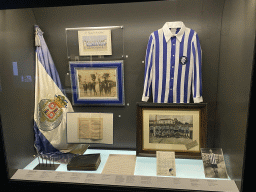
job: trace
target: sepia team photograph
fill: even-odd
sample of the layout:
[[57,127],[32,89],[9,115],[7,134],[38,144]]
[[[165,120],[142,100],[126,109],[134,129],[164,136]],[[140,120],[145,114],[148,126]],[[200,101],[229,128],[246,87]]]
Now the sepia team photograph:
[[107,68],[107,69],[102,68],[100,69],[96,68],[94,69],[87,69],[77,70],[77,79],[79,89],[78,90],[78,94],[80,99],[92,99],[96,98],[98,99],[117,98],[116,74],[116,69],[111,69]]
[[192,142],[193,140],[193,115],[160,115],[153,114],[149,115],[149,143],[173,144],[185,144],[185,145]]

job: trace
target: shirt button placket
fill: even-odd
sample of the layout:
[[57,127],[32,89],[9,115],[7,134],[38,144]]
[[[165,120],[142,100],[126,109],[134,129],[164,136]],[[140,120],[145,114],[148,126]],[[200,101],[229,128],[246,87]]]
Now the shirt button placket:
[[171,39],[172,46],[171,57],[171,63],[170,78],[170,90],[169,88],[170,92],[169,94],[170,98],[169,98],[170,100],[168,101],[173,102],[173,97],[172,99],[173,91],[173,79],[174,73],[175,57],[176,39],[177,38],[173,37]]

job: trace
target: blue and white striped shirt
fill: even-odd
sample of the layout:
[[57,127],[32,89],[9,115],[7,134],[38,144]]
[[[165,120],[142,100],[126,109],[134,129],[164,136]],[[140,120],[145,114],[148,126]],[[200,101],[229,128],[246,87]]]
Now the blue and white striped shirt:
[[151,33],[148,43],[145,60],[144,91],[143,89],[142,101],[148,101],[152,89],[153,99],[153,103],[189,103],[191,91],[191,84],[194,102],[195,103],[203,102],[202,93],[202,83],[201,64],[202,52],[197,33],[193,30],[187,27],[181,22],[167,22],[162,28]]
[[217,164],[216,159],[216,157],[214,153],[210,153],[209,156],[210,165],[211,164]]

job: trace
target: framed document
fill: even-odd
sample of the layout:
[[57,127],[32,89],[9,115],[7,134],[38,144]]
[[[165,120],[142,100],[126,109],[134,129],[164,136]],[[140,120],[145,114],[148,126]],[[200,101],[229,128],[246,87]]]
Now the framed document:
[[72,112],[68,112],[67,115],[67,143],[96,143],[113,144],[113,114],[111,113],[100,113]]
[[79,55],[82,56],[101,55],[112,55],[111,33],[111,31],[110,29],[106,29],[104,30],[88,30],[78,31],[79,51]]
[[83,62],[69,62],[70,66],[71,81],[73,100],[73,105],[124,105],[124,98],[123,61],[85,61]]
[[146,103],[137,103],[137,148],[136,152],[137,155],[154,154],[158,151],[175,151],[176,156],[189,157],[201,157],[200,148],[205,147],[206,143],[206,130],[207,126],[206,115],[206,104],[202,103],[198,104],[170,104]]

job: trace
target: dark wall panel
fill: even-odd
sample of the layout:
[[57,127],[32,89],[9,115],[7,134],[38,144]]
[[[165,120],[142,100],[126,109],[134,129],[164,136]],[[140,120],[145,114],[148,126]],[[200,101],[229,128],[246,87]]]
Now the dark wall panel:
[[[0,64],[0,77],[1,81],[0,102],[1,117],[8,164],[9,168],[13,168],[9,172],[12,173],[13,169],[24,167],[33,157],[35,153],[33,145],[34,140],[33,125],[34,97],[34,37],[33,26],[36,22],[32,11],[28,9],[22,10],[4,10],[0,11],[0,53],[1,57]],[[17,62],[17,68],[13,69],[13,62]]]
[[255,1],[235,1],[226,1],[225,3],[222,26],[220,53],[219,75],[218,82],[218,89],[217,110],[218,114],[216,127],[218,132],[216,139],[216,145],[222,148],[229,158],[227,162],[230,176],[239,180],[241,179],[241,171],[243,167],[245,139],[247,128],[250,89],[251,87],[251,76],[252,72],[255,36],[255,8],[256,4]]
[[208,103],[209,121],[208,125],[210,138],[208,142],[210,147],[214,145],[214,133],[217,87],[217,77],[219,57],[219,49],[222,11],[224,1],[193,1],[181,1],[155,2],[94,5],[68,7],[38,8],[33,9],[38,24],[44,32],[44,36],[49,48],[63,84],[65,81],[65,76],[68,72],[68,62],[66,50],[65,28],[82,27],[115,26],[124,25],[124,43],[125,55],[128,55],[124,62],[125,95],[126,107],[74,107],[74,111],[89,112],[114,112],[114,145],[108,147],[121,148],[136,148],[136,102],[141,101],[143,87],[144,65],[142,62],[144,59],[148,40],[150,33],[162,27],[166,22],[177,21],[183,21],[186,26],[193,29],[198,32],[203,52],[203,92],[204,102]]

